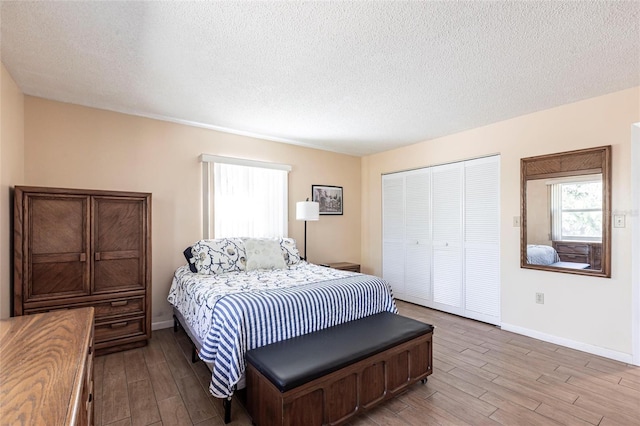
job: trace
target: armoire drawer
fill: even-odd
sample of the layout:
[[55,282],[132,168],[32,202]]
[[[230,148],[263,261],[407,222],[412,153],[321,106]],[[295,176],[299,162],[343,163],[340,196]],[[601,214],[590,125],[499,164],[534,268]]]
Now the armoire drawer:
[[114,318],[107,321],[96,322],[95,327],[95,339],[96,343],[142,335],[146,334],[145,325],[145,320],[144,316],[137,316],[135,317],[128,317]]
[[142,296],[113,300],[96,303],[92,305],[95,309],[95,315],[97,320],[107,317],[127,315],[142,314],[144,313],[144,297]]
[[111,317],[127,315],[143,315],[145,311],[144,296],[134,296],[132,297],[124,298],[113,300],[107,300],[95,302],[75,303],[69,303],[62,305],[33,308],[25,307],[25,314],[29,314],[49,312],[60,310],[72,309],[86,307],[94,307],[95,311],[95,317],[97,321]]
[[561,260],[561,261],[565,262],[580,263],[589,263],[589,256],[587,255],[578,254],[558,253]]

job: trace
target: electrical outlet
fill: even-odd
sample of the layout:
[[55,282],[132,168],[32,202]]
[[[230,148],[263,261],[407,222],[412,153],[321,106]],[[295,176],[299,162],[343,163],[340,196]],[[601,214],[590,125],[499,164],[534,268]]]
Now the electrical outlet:
[[520,216],[514,216],[513,219],[513,227],[520,227],[521,225],[521,220]]
[[614,215],[614,227],[617,228],[624,228],[625,226],[625,215]]
[[536,303],[539,304],[544,304],[544,293],[536,293]]

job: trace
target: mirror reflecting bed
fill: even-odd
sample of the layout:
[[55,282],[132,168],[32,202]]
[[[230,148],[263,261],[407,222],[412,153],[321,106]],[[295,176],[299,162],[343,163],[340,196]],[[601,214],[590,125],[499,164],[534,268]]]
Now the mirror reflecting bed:
[[610,215],[605,213],[610,211],[610,146],[521,159],[521,213],[522,217],[521,242],[521,267],[587,275],[610,276]]

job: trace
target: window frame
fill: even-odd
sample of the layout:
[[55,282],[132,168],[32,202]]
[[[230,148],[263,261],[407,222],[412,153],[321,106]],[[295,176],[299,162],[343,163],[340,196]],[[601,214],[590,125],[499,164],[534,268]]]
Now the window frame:
[[[602,229],[600,238],[570,235],[565,235],[563,231],[563,217],[564,213],[588,212],[599,212],[603,215],[603,208],[567,209],[563,208],[563,201],[562,197],[564,185],[574,185],[584,183],[595,183],[599,182],[601,185],[601,190],[604,190],[601,173],[596,175],[575,176],[571,178],[558,179],[546,182],[550,187],[549,195],[550,217],[550,222],[551,228],[550,233],[552,241],[569,241],[602,242]],[[602,226],[604,226],[604,220],[602,220]]]
[[[201,154],[199,158],[202,164],[202,231],[203,239],[209,239],[214,237],[215,224],[213,215],[214,209],[213,207],[215,187],[214,182],[214,163],[237,165],[267,169],[272,169],[284,171],[288,173],[293,169],[290,165],[230,157],[219,156],[207,154]],[[283,231],[283,237],[287,237],[288,225],[288,179],[284,190],[283,211],[284,218]]]

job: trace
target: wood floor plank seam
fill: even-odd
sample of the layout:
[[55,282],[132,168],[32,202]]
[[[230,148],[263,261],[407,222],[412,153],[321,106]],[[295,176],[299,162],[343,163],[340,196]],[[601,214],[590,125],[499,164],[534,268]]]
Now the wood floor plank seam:
[[[495,326],[398,301],[400,314],[435,325],[433,352],[434,372],[425,385],[417,384],[372,411],[355,416],[346,426],[441,425],[445,426],[484,425],[522,426],[531,425],[637,426],[640,422],[640,368],[502,330]],[[146,347],[95,358],[94,369],[95,426],[193,426],[223,426],[221,401],[209,394],[210,370],[201,362],[191,364],[191,343],[184,331],[155,330]],[[251,421],[242,404],[235,396],[232,406],[233,425],[250,426]]]

